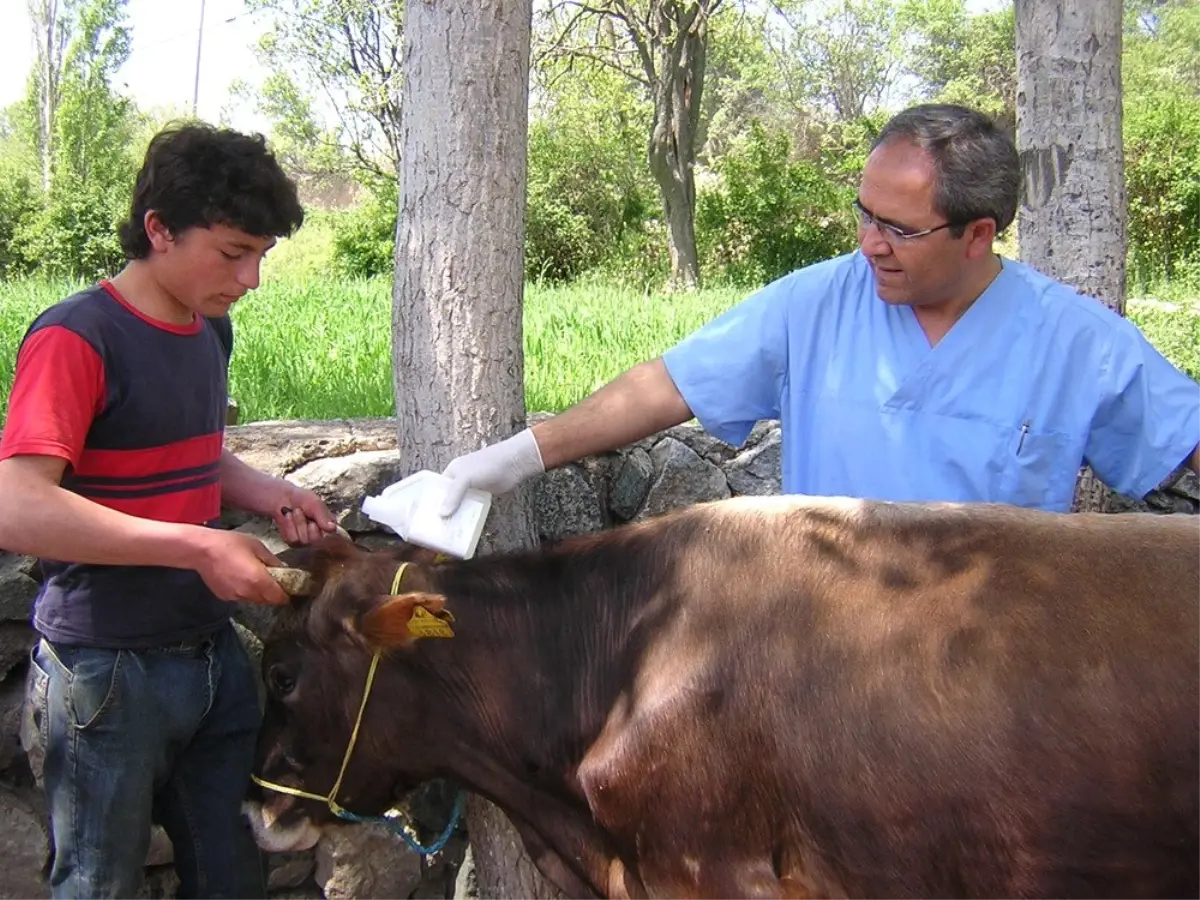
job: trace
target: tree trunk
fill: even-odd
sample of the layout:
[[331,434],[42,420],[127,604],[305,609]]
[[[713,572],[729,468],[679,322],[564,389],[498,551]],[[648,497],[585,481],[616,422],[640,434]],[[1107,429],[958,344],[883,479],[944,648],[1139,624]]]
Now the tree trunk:
[[648,155],[650,167],[661,193],[667,225],[672,289],[692,290],[701,286],[694,225],[695,201],[694,161],[707,53],[708,3],[661,2],[653,5],[651,15],[659,19],[655,31],[659,36],[656,51],[657,77],[654,82],[654,116]]
[[[522,329],[523,256],[528,84],[532,0],[493,0],[489,3],[417,0],[406,7],[400,181],[393,307],[393,357],[399,450],[405,473],[425,468],[439,471],[454,457],[510,435],[525,425]],[[558,897],[533,867],[506,818],[480,798],[471,798],[467,819],[480,897]],[[495,500],[480,547],[481,553],[533,544],[535,537],[531,506],[522,490]]]
[[[1021,260],[1124,314],[1126,219],[1122,131],[1121,59],[1122,37],[1122,0],[1015,0],[1017,63],[1017,133],[1024,180],[1023,202],[1019,212],[1018,231]],[[1086,466],[1076,487],[1076,509],[1105,510],[1110,494]]]
[[59,21],[58,0],[29,0],[28,10],[34,33],[37,57],[39,83],[38,108],[38,135],[44,191],[49,192],[52,184],[53,170],[53,139],[61,62],[63,24]]

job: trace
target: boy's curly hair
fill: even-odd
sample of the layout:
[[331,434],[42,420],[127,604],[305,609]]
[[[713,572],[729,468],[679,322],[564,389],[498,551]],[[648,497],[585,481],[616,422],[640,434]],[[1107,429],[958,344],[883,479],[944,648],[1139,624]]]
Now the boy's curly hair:
[[119,226],[119,240],[128,259],[142,259],[149,255],[151,247],[144,225],[145,213],[153,209],[174,236],[194,226],[206,227],[223,224],[256,236],[289,236],[302,225],[304,216],[294,182],[284,173],[261,135],[249,135],[200,123],[192,123],[166,128],[152,138],[136,181],[129,218]]

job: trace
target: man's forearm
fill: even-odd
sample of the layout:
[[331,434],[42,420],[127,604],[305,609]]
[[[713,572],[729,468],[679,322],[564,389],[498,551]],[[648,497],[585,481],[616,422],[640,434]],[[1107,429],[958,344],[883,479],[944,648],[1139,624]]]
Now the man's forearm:
[[283,480],[259,471],[246,464],[228,450],[224,450],[220,460],[221,498],[224,505],[259,515],[270,516],[278,512],[272,501],[283,493]]
[[1192,470],[1195,473],[1200,474],[1200,445],[1198,445],[1189,458],[1186,463]]
[[547,470],[594,454],[613,450],[690,419],[692,413],[660,358],[634,367],[563,413],[536,425],[532,429]]

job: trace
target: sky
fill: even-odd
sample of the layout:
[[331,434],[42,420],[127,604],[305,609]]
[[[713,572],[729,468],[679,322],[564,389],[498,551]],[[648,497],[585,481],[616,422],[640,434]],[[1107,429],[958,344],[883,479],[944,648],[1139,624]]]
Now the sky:
[[[229,104],[229,84],[239,78],[257,87],[267,75],[254,57],[253,47],[269,23],[263,15],[247,12],[243,0],[203,0],[204,28],[200,29],[202,0],[128,0],[127,21],[132,31],[131,55],[113,80],[118,91],[132,97],[141,109],[172,107],[178,112],[190,114],[196,85],[197,38],[201,36],[197,107],[197,117],[214,122],[221,120],[222,108]],[[0,9],[7,24],[0,32],[0,108],[23,98],[27,77],[35,55],[26,0],[0,0]],[[230,119],[237,128],[267,127],[251,109],[238,109]]]
[[[256,59],[253,48],[270,23],[264,14],[250,14],[242,0],[128,0],[127,20],[132,30],[132,54],[113,80],[118,91],[132,97],[141,109],[173,108],[176,113],[191,114],[194,91],[197,95],[197,117],[217,123],[228,106],[229,124],[242,129],[266,130],[269,124],[246,103],[230,105],[229,85],[238,78],[258,87],[267,75]],[[23,98],[27,77],[35,55],[26,0],[0,0],[0,14],[8,24],[0,30],[0,108]],[[1009,0],[968,0],[968,7],[975,11],[998,8]],[[201,38],[197,92],[197,38]]]

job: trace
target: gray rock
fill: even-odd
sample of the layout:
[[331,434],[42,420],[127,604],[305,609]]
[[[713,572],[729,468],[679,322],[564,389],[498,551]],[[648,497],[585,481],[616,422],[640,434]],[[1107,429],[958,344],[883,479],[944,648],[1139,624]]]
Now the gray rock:
[[326,829],[316,848],[316,881],[328,900],[346,900],[358,898],[407,898],[421,881],[421,859],[385,827],[377,824],[363,825],[333,826]]
[[30,557],[0,553],[0,621],[13,621],[28,622],[31,618],[33,603],[39,588],[39,584],[32,575],[36,570],[36,560]]
[[626,453],[616,470],[609,488],[609,508],[614,517],[626,521],[634,518],[640,509],[649,491],[654,473],[654,469],[649,452],[636,446]]
[[730,489],[734,494],[753,495],[772,495],[781,493],[781,438],[777,429],[765,436],[761,442],[737,455],[725,468]]
[[735,454],[735,449],[707,432],[697,423],[693,421],[668,429],[663,439],[670,438],[687,445],[698,457],[716,465],[721,465]]
[[271,854],[267,858],[268,874],[268,889],[273,892],[280,890],[300,887],[315,871],[315,859],[313,851]]
[[468,844],[462,864],[459,869],[456,878],[454,888],[454,900],[478,900],[478,884],[472,848]]
[[1181,467],[1171,486],[1172,491],[1200,504],[1200,476],[1193,472],[1188,467]]
[[536,478],[533,487],[534,504],[540,536],[544,539],[558,539],[569,536],[594,532],[604,526],[601,501],[589,478],[579,466],[567,465],[552,470]]
[[16,759],[20,758],[24,762],[24,752],[21,740],[21,728],[22,718],[25,712],[25,673],[21,671],[0,682],[0,772],[7,771]]
[[48,839],[41,811],[8,790],[0,789],[0,880],[0,898],[45,898],[50,896],[49,886],[42,874],[48,855]]
[[689,506],[695,503],[730,497],[729,486],[721,469],[700,457],[688,446],[672,438],[662,438],[650,454],[655,476],[643,508],[636,518],[644,519]]
[[274,475],[284,475],[314,460],[348,455],[362,451],[393,450],[397,447],[395,418],[317,421],[270,421],[229,428],[225,431],[225,447],[249,465]]
[[0,621],[0,679],[4,679],[12,670],[26,661],[30,651],[37,643],[39,639],[37,634],[28,623],[14,621]]
[[400,458],[394,450],[359,451],[345,456],[314,460],[291,473],[288,478],[297,485],[313,490],[325,501],[339,525],[351,532],[379,530],[380,526],[361,513],[361,502],[366,495],[378,494],[383,488],[399,480],[404,474]]

